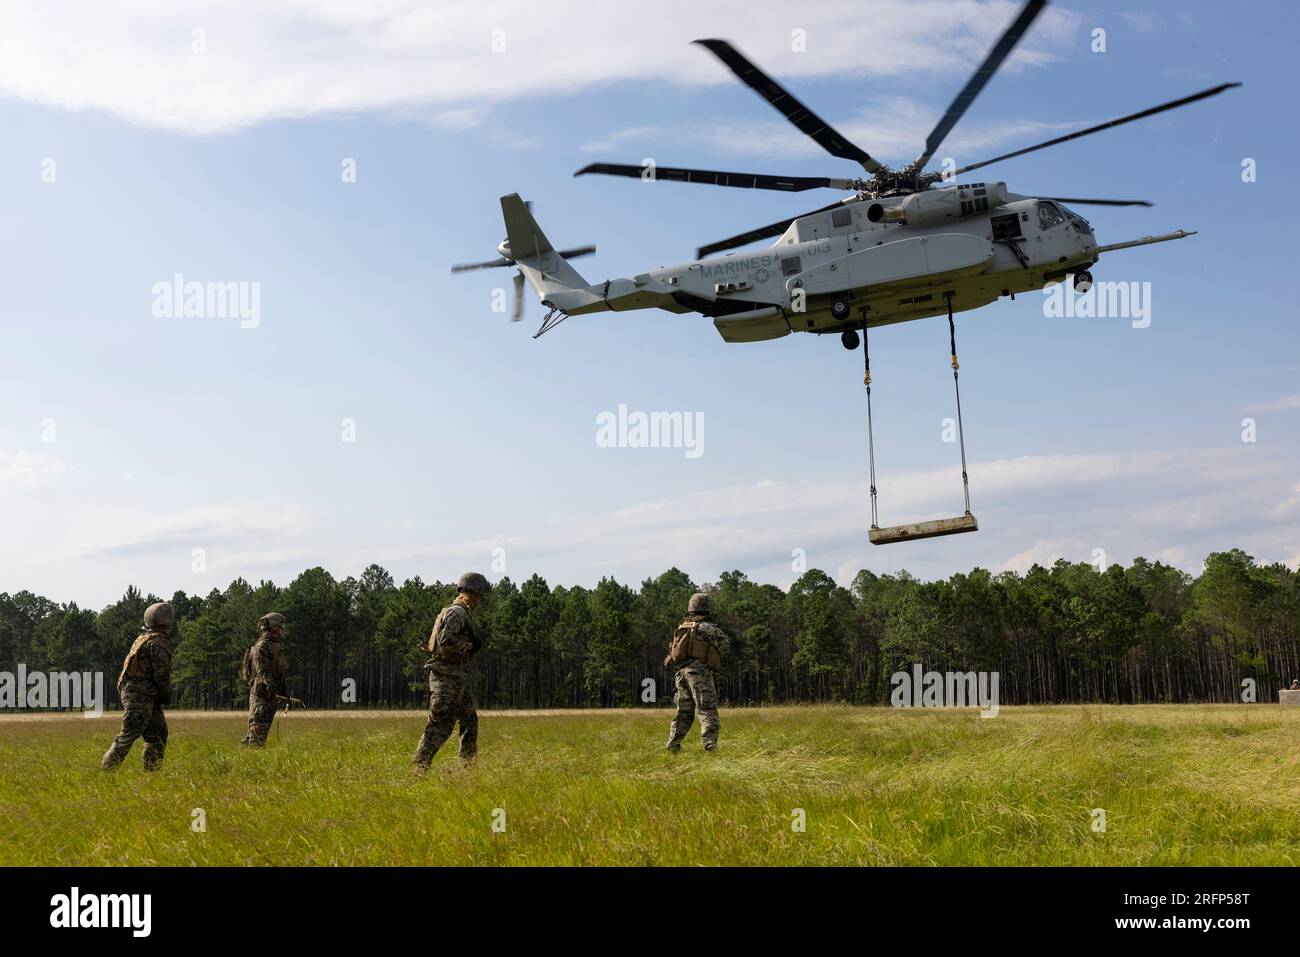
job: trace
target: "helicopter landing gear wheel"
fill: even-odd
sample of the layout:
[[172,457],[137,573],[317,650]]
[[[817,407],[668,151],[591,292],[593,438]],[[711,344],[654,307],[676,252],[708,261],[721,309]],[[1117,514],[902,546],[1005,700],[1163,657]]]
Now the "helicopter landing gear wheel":
[[861,339],[855,330],[850,329],[844,331],[841,335],[841,341],[844,348],[851,351],[856,349],[859,345]]
[[837,296],[831,300],[830,311],[832,316],[835,320],[840,321],[847,319],[850,313],[850,307],[847,301]]
[[1093,277],[1089,271],[1084,270],[1075,274],[1073,281],[1074,290],[1081,294],[1086,294],[1091,287],[1093,282]]

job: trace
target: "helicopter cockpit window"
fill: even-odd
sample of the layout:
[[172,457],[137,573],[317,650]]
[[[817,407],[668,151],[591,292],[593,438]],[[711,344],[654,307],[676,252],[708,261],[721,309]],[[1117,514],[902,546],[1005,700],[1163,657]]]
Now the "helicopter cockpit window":
[[1037,206],[1039,225],[1041,230],[1047,230],[1064,222],[1065,218],[1059,208],[1053,203],[1040,201]]
[[802,271],[800,257],[794,256],[781,259],[781,265],[782,275],[787,277],[798,274]]
[[832,226],[836,228],[846,227],[851,225],[853,221],[852,211],[846,208],[832,210],[831,217]]
[[1068,218],[1073,229],[1085,235],[1091,236],[1093,232],[1091,227],[1087,220],[1077,213],[1067,207],[1060,206],[1060,208]]

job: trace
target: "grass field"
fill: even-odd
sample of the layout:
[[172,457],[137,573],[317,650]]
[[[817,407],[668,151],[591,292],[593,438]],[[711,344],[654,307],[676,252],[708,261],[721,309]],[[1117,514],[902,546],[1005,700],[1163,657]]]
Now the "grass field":
[[[374,716],[293,713],[263,752],[241,750],[243,715],[172,715],[166,769],[152,776],[140,770],[141,742],[118,772],[104,775],[96,766],[121,716],[0,719],[0,865],[101,865],[700,864],[777,865],[1300,864],[1300,709],[1271,705],[1084,707],[1005,708],[992,720],[973,712],[805,707],[723,711],[723,744],[715,755],[701,752],[697,730],[677,757],[661,751],[669,712],[482,713],[479,761],[463,768],[448,743],[424,780],[411,776],[408,762],[424,720],[416,712]],[[205,812],[206,832],[191,829],[196,807]],[[1092,830],[1097,808],[1107,814],[1104,834]],[[804,810],[806,830],[794,831],[795,809]]]

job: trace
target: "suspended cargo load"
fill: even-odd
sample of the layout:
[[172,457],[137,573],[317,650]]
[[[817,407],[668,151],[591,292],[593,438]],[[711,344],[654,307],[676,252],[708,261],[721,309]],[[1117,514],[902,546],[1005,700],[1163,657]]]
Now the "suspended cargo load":
[[978,527],[976,518],[968,512],[962,516],[883,528],[873,526],[869,531],[869,542],[877,545],[977,531]]
[[877,545],[977,531],[978,524],[970,509],[971,507],[959,383],[959,367],[950,292],[944,296],[947,301],[950,338],[951,367],[953,371],[957,418],[957,430],[961,455],[961,475],[966,508],[963,515],[953,518],[880,528],[878,524],[877,494],[872,406],[872,383],[867,325],[863,327],[864,379],[866,390],[868,418],[868,440],[871,523],[868,536],[871,543]]

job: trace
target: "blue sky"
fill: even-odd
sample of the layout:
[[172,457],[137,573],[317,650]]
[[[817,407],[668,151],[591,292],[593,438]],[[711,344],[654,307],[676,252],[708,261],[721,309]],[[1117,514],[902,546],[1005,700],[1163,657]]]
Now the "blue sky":
[[[1103,244],[1186,227],[1196,238],[1105,256],[1095,278],[1151,283],[1152,321],[1047,318],[1038,293],[957,318],[976,534],[882,548],[868,545],[865,408],[860,361],[834,338],[799,335],[752,345],[726,345],[707,319],[651,311],[575,318],[535,342],[536,298],[516,325],[490,307],[509,270],[451,276],[451,263],[491,258],[503,234],[498,197],[519,191],[556,244],[597,243],[599,254],[573,263],[591,282],[690,259],[695,246],[833,201],[834,191],[787,194],[571,175],[593,160],[852,177],[853,165],[822,154],[689,39],[726,36],[865,149],[896,166],[907,161],[1017,5],[998,3],[854,4],[657,4],[655,16],[593,4],[372,5],[362,12],[324,1],[312,11],[241,3],[168,6],[134,2],[67,18],[42,5],[0,5],[0,198],[4,345],[0,352],[0,586],[98,606],[132,583],[158,593],[208,590],[237,576],[281,582],[316,563],[343,577],[377,560],[397,576],[447,579],[470,567],[541,573],[553,584],[590,584],[608,573],[631,583],[677,564],[702,583],[731,567],[782,585],[797,576],[797,554],[847,583],[859,567],[937,577],[974,566],[1024,569],[1032,560],[1161,557],[1194,573],[1209,550],[1242,546],[1263,561],[1300,562],[1300,336],[1292,288],[1296,199],[1284,165],[1295,155],[1293,5],[1104,7],[1054,3],[939,152],[967,163],[1234,79],[1247,84],[1212,100],[980,171],[1018,193],[1152,199],[1154,209],[1085,209]],[[885,328],[871,337],[882,523],[959,513],[957,449],[939,438],[953,401],[942,319]],[[260,284],[260,322],[155,317],[152,287],[180,273],[188,279]],[[596,416],[619,407],[703,414],[703,451],[597,447]],[[1106,29],[1106,52],[1090,51],[1094,28]],[[1242,182],[1243,159],[1257,161],[1258,181]],[[1256,442],[1241,441],[1245,417],[1256,420]],[[346,159],[356,160],[356,183],[341,181]],[[804,30],[806,52],[791,50],[792,30]]]

